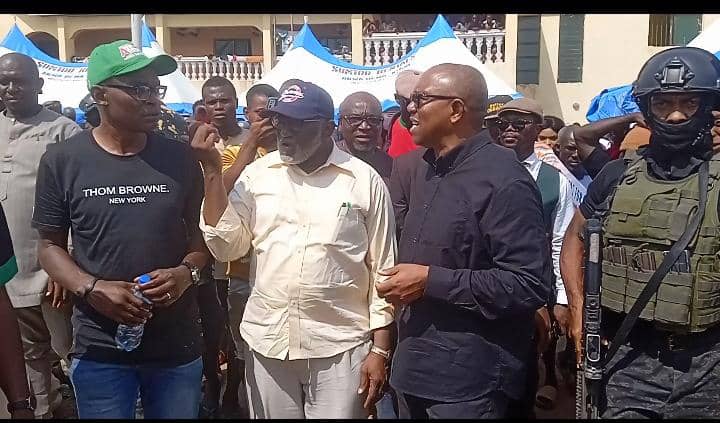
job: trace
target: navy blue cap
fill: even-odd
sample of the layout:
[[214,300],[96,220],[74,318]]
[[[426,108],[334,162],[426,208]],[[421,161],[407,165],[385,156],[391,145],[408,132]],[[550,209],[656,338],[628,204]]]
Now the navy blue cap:
[[302,120],[321,119],[333,120],[334,116],[334,107],[332,99],[328,92],[313,83],[302,81],[289,86],[281,94],[275,106],[268,110],[269,113],[274,113],[294,119]]

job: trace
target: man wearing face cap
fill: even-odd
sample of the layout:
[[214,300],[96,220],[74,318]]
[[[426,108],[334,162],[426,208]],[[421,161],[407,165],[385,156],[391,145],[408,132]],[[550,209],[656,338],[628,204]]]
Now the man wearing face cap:
[[596,218],[602,223],[602,280],[600,300],[602,307],[600,335],[610,345],[603,349],[603,373],[599,414],[604,418],[697,418],[717,416],[720,411],[720,308],[717,299],[720,290],[718,213],[720,158],[712,156],[712,113],[720,100],[720,61],[709,52],[697,48],[677,47],[658,53],[646,62],[633,85],[633,93],[651,132],[649,145],[636,151],[639,157],[616,160],[607,164],[592,183],[566,234],[561,259],[562,276],[566,286],[571,314],[570,330],[580,359],[583,304],[583,229],[587,219]]
[[218,140],[217,131],[208,125],[199,128],[191,143],[205,170],[205,198],[200,226],[209,249],[218,260],[229,262],[245,256],[252,246],[250,280],[253,287],[244,312],[240,332],[247,345],[244,355],[251,418],[367,418],[382,393],[391,346],[389,326],[393,321],[393,307],[378,295],[375,285],[385,280],[379,272],[394,265],[396,247],[390,197],[380,175],[367,164],[340,149],[332,140],[334,109],[331,97],[325,90],[309,82],[298,81],[287,87],[274,107],[267,111],[277,134],[278,149],[250,163],[228,194],[223,184],[220,153],[212,145]]

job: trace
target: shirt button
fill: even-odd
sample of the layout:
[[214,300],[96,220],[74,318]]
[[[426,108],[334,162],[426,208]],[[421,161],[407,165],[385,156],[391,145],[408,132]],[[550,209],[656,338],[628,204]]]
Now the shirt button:
[[418,241],[418,239],[417,238],[413,238],[412,241],[413,243],[417,243]]
[[427,203],[423,205],[424,210],[425,209],[428,209],[429,207],[429,206]]

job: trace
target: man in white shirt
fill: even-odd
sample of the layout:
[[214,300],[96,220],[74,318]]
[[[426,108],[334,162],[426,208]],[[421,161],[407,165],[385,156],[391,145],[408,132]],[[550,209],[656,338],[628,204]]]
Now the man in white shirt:
[[217,259],[226,262],[242,258],[252,246],[250,281],[253,286],[239,331],[249,347],[246,353],[246,377],[251,417],[260,418],[366,418],[382,394],[390,346],[389,328],[394,316],[392,306],[378,296],[374,285],[384,280],[377,272],[395,265],[396,242],[392,206],[388,192],[381,178],[370,166],[340,150],[332,140],[334,107],[330,95],[315,84],[299,81],[283,91],[276,106],[268,111],[277,132],[279,149],[247,165],[229,196],[222,182],[220,155],[212,144],[218,140],[218,133],[210,126],[202,126],[193,138],[192,144],[205,171],[205,199],[200,225],[209,249]]
[[[548,299],[548,307],[538,310],[536,318],[537,323],[536,340],[539,352],[546,352],[549,345],[551,323],[549,310],[563,332],[567,326],[568,319],[567,298],[560,272],[560,253],[565,232],[573,216],[575,207],[572,199],[570,181],[553,167],[541,161],[534,152],[534,145],[543,121],[542,107],[530,98],[519,98],[506,103],[497,113],[498,118],[491,123],[499,132],[499,144],[514,150],[518,158],[526,167],[536,181],[541,192],[546,226],[552,258],[555,296]],[[526,413],[532,413],[535,395],[535,383],[530,383],[529,394],[523,403]],[[537,360],[531,358],[531,368],[536,367]],[[530,372],[529,380],[538,377]]]

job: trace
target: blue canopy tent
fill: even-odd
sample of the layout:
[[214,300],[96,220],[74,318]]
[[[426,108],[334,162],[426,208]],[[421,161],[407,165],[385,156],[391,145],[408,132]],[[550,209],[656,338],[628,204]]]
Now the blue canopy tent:
[[[3,40],[0,44],[3,52],[12,51],[24,54],[31,57],[39,63],[41,75],[45,80],[45,87],[46,95],[44,100],[60,100],[64,106],[70,106],[76,108],[76,122],[85,123],[84,113],[77,107],[80,100],[88,92],[85,83],[86,63],[63,62],[48,55],[40,49],[24,35],[17,25],[13,25]],[[200,96],[193,93],[196,89],[190,85],[188,81],[182,81],[183,75],[171,74],[163,78],[165,85],[169,86],[166,105],[175,111],[186,116],[192,114],[192,103],[187,100]],[[158,54],[162,51],[150,29],[143,22],[142,33],[142,46],[146,53]],[[50,66],[55,69],[47,70]]]

